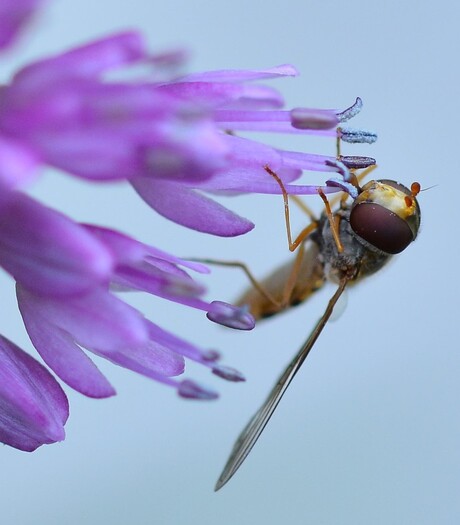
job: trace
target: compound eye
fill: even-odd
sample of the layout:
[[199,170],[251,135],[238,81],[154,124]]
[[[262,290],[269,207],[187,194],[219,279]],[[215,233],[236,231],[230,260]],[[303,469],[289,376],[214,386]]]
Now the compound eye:
[[395,213],[381,205],[371,202],[362,202],[353,207],[350,216],[350,224],[354,232],[370,244],[384,252],[391,254],[397,254],[404,250],[414,239],[413,233],[407,222]]

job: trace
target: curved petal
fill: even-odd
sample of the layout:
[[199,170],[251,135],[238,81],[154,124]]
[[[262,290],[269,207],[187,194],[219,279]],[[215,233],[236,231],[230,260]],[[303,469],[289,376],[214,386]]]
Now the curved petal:
[[17,281],[36,293],[52,296],[65,296],[80,293],[104,281],[108,281],[111,274],[113,261],[108,250],[82,227],[76,224],[62,214],[43,205],[21,193],[16,193],[14,197],[0,207],[0,265],[13,275]]
[[185,363],[184,358],[165,347],[153,341],[150,341],[141,347],[128,348],[117,352],[94,352],[118,365],[151,378],[157,380],[158,375],[166,377],[176,376],[184,373]]
[[0,441],[21,450],[32,451],[44,444],[63,440],[65,436],[64,426],[69,414],[69,408],[67,399],[63,391],[55,379],[42,365],[11,342],[5,338],[0,336]]
[[165,347],[178,354],[205,365],[206,366],[210,366],[221,357],[216,351],[204,350],[164,329],[152,322],[148,321],[149,336],[155,343]]
[[140,34],[136,32],[123,32],[81,46],[64,53],[34,63],[21,69],[15,76],[13,81],[15,86],[25,88],[31,93],[65,78],[87,78],[96,77],[110,69],[135,62],[147,56],[143,40]]
[[134,268],[127,267],[119,269],[112,282],[123,289],[140,290],[184,304],[189,304],[189,301],[201,295],[205,292],[205,288],[201,285],[197,283],[183,271],[176,268],[181,273],[177,273],[169,271],[163,271],[151,265],[143,265],[142,267]]
[[41,0],[2,0],[0,3],[0,49],[7,47],[15,38],[21,29],[29,20],[41,3]]
[[159,213],[165,217],[179,224],[198,231],[225,237],[241,235],[253,229],[253,223],[237,215],[218,203],[206,197],[194,190],[175,183],[155,180],[143,177],[131,181],[133,186],[143,200]]
[[83,296],[68,298],[62,300],[43,297],[31,293],[21,286],[17,286],[18,301],[22,304],[27,304],[30,312],[34,310],[50,323],[59,328],[69,333],[76,342],[89,349],[96,348],[108,351],[115,351],[128,347],[133,347],[145,344],[149,340],[145,320],[138,311],[104,290],[96,290]]
[[103,398],[115,395],[115,391],[106,378],[73,340],[68,333],[59,328],[42,315],[36,304],[30,300],[30,295],[24,292],[18,287],[17,291],[18,303],[26,329],[33,344],[47,365],[68,385],[83,394],[95,398]]
[[193,270],[199,273],[210,273],[209,268],[203,264],[197,262],[185,260],[152,246],[147,245],[136,240],[118,231],[94,225],[86,224],[84,226],[92,235],[100,240],[111,250],[115,257],[118,264],[126,264],[139,263],[145,261],[154,264],[160,261],[170,263],[173,265],[183,266]]

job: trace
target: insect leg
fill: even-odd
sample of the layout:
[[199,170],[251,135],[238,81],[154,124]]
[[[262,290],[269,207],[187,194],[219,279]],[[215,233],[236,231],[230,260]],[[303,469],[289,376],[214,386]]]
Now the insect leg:
[[326,214],[330,224],[332,233],[339,253],[343,253],[343,246],[340,239],[339,232],[338,223],[335,218],[333,214],[328,200],[326,196],[323,191],[319,188],[318,192],[324,203],[325,207]]
[[[292,241],[292,237],[290,221],[289,200],[289,196],[280,177],[267,165],[263,167],[267,173],[274,178],[280,187],[282,193],[284,204],[284,209],[286,229],[289,248],[290,251],[295,251],[300,244],[317,228],[317,223],[315,220],[300,232],[298,236]],[[310,210],[306,207],[301,206],[307,214],[311,216]]]
[[296,238],[292,241],[292,236],[290,224],[289,196],[280,177],[268,166],[264,166],[267,173],[273,177],[280,187],[283,196],[287,237],[290,251],[294,251],[299,247],[294,263],[284,286],[281,297],[280,309],[283,309],[292,303],[291,299],[299,276],[304,252],[304,242],[313,231],[317,229],[318,225],[318,221],[311,210],[299,199],[293,195],[294,202],[309,216],[312,221],[309,225],[302,229]]
[[296,258],[291,271],[285,285],[282,296],[281,303],[282,307],[286,307],[287,305],[291,304],[291,299],[299,274],[303,257],[304,256],[305,244],[301,243],[298,252],[297,250]]
[[213,265],[231,267],[240,268],[245,274],[255,289],[265,298],[276,307],[280,308],[282,305],[266,288],[260,281],[256,279],[246,264],[239,261],[228,261],[212,259],[196,258],[186,258],[189,260],[200,262]]

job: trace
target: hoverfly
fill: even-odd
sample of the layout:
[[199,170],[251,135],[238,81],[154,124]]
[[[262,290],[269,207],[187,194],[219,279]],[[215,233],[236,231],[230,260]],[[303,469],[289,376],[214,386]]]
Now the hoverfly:
[[360,187],[358,178],[352,169],[352,183],[356,190],[352,203],[347,202],[348,195],[341,199],[338,208],[333,211],[324,194],[319,191],[325,205],[325,210],[320,218],[315,220],[292,242],[290,232],[288,196],[279,177],[266,165],[265,170],[280,184],[284,199],[286,226],[290,251],[299,247],[298,254],[294,261],[282,266],[261,282],[256,281],[245,265],[238,263],[223,263],[242,267],[254,286],[240,298],[239,303],[248,305],[251,313],[258,319],[270,316],[305,300],[329,280],[338,285],[325,310],[306,341],[279,378],[265,401],[243,430],[235,443],[229,458],[215,486],[218,491],[235,473],[249,454],[270,419],[286,390],[308,355],[329,319],[338,300],[348,285],[376,272],[386,264],[393,255],[401,252],[416,238],[420,225],[421,215],[416,196],[420,190],[420,183],[413,183],[410,189],[393,180],[373,180]]

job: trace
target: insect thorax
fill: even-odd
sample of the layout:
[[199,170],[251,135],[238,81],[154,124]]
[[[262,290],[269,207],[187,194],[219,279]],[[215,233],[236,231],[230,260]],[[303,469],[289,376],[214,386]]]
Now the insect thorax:
[[351,228],[349,220],[350,210],[348,206],[335,212],[333,217],[340,219],[339,228],[340,239],[343,246],[343,252],[339,253],[336,243],[332,234],[330,223],[326,215],[322,215],[319,221],[318,229],[311,235],[311,239],[319,246],[319,257],[324,267],[324,272],[327,278],[334,282],[338,282],[345,276],[354,280],[373,274],[385,265],[392,256],[374,247],[358,236]]

